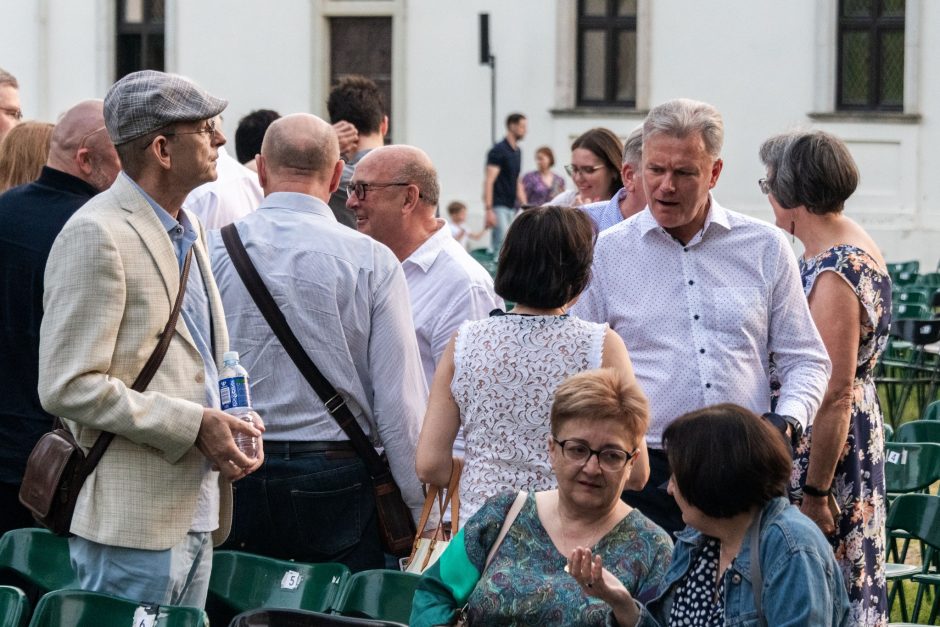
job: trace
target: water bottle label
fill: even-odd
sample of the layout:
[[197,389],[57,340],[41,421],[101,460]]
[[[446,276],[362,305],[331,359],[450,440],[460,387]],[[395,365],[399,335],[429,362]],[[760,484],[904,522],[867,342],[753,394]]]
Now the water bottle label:
[[219,381],[221,408],[224,411],[237,407],[251,407],[248,381],[247,377],[241,376],[236,377],[224,378]]

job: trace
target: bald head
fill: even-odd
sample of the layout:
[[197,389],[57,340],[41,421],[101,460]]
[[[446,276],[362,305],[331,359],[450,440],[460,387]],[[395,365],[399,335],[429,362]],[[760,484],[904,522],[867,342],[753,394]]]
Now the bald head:
[[105,129],[103,113],[103,100],[87,100],[79,103],[64,113],[57,123],[53,132],[47,165],[82,179],[100,191],[110,186],[120,171],[120,163],[113,145]]
[[418,203],[434,211],[438,205],[440,189],[436,170],[427,154],[417,147],[405,145],[392,145],[379,148],[369,152],[360,163],[367,160],[379,166],[386,171],[391,173],[396,180],[416,185],[420,192]]
[[268,127],[263,140],[261,151],[268,177],[276,180],[287,179],[313,179],[323,181],[331,178],[340,154],[338,140],[335,132],[329,124],[317,116],[304,113],[298,113],[279,118]]

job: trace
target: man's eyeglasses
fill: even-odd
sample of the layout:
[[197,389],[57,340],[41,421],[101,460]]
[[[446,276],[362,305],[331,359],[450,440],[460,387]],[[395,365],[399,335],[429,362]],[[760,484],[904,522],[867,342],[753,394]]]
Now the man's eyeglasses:
[[579,175],[589,175],[605,167],[604,165],[586,166],[569,165],[564,166],[565,171],[573,178]]
[[196,130],[188,131],[171,131],[158,133],[150,140],[144,148],[145,151],[158,137],[169,137],[194,134],[205,134],[209,135],[210,139],[214,137],[217,131],[217,127],[214,120],[209,120],[204,127]]
[[356,196],[358,200],[363,201],[368,190],[384,188],[390,187],[405,186],[411,185],[411,183],[403,182],[377,183],[364,183],[358,182],[348,184],[345,189],[348,197]]
[[10,117],[15,120],[20,121],[23,117],[22,111],[20,109],[12,108],[0,107],[0,112]]
[[767,178],[761,178],[757,181],[761,192],[766,195],[771,193],[770,183]]
[[87,133],[81,137],[78,148],[81,149],[85,146],[85,142],[92,136],[106,129],[105,125],[100,127]]
[[618,472],[624,468],[628,461],[637,454],[637,448],[632,452],[628,452],[621,449],[613,448],[604,449],[599,451],[590,448],[584,442],[572,439],[561,441],[553,437],[554,442],[561,447],[563,456],[570,461],[586,465],[592,456],[596,455],[601,469],[608,472]]

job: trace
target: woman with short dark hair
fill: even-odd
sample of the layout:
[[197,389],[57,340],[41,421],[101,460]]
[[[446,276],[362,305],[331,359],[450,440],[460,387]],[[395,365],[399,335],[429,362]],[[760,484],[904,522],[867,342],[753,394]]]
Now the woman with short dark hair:
[[[416,454],[417,475],[423,482],[447,487],[452,469],[452,447],[459,428],[463,427],[466,447],[464,467],[460,482],[461,520],[467,520],[489,497],[505,489],[549,490],[557,485],[544,444],[550,433],[549,410],[557,385],[572,374],[600,367],[616,367],[632,382],[635,376],[623,340],[605,324],[591,323],[566,314],[589,281],[595,233],[591,219],[580,210],[568,207],[536,207],[521,213],[510,227],[500,253],[494,291],[506,300],[517,304],[508,314],[498,311],[486,319],[464,323],[446,348],[435,375]],[[648,475],[648,462],[644,444],[629,485],[643,487]]]
[[848,597],[834,556],[820,529],[785,498],[791,465],[789,451],[778,430],[746,408],[725,403],[687,414],[670,423],[662,437],[673,474],[668,486],[688,527],[677,535],[671,565],[658,598],[644,606],[603,566],[604,557],[582,546],[573,552],[569,570],[585,592],[608,602],[620,627],[663,625],[805,625],[838,627],[857,624],[849,613]]
[[[872,373],[887,343],[891,319],[891,283],[881,251],[864,229],[842,213],[845,203],[858,185],[858,169],[846,145],[836,137],[820,130],[785,133],[766,140],[759,152],[768,174],[759,184],[768,198],[779,226],[801,241],[805,248],[800,263],[802,281],[812,315],[832,363],[832,375],[814,422],[805,432],[795,452],[791,497],[828,537],[841,566],[852,607],[855,625],[886,625],[888,614],[884,563],[886,550],[884,528],[886,498],[884,470],[883,418]],[[833,498],[839,509],[834,513],[827,504]]]
[[535,157],[537,169],[527,173],[522,178],[522,186],[525,193],[525,202],[527,206],[541,206],[565,189],[565,180],[551,169],[555,163],[554,153],[549,146],[541,146],[536,150]]

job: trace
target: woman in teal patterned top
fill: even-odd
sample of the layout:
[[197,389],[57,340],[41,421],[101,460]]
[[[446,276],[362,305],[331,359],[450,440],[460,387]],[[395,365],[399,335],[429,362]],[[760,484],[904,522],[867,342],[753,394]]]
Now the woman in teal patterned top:
[[462,607],[470,624],[563,625],[604,625],[610,609],[603,601],[586,596],[578,583],[566,572],[570,557],[577,548],[591,547],[593,552],[604,556],[605,565],[637,599],[650,600],[657,594],[670,561],[672,543],[667,533],[620,500],[620,494],[637,461],[636,452],[648,425],[648,404],[637,384],[628,384],[618,370],[600,369],[579,373],[558,386],[551,412],[552,435],[547,444],[552,465],[558,481],[558,489],[529,494],[500,544],[496,543],[517,494],[507,493],[490,498],[456,535],[438,562],[425,572],[414,599],[410,624],[417,627],[454,624]]

